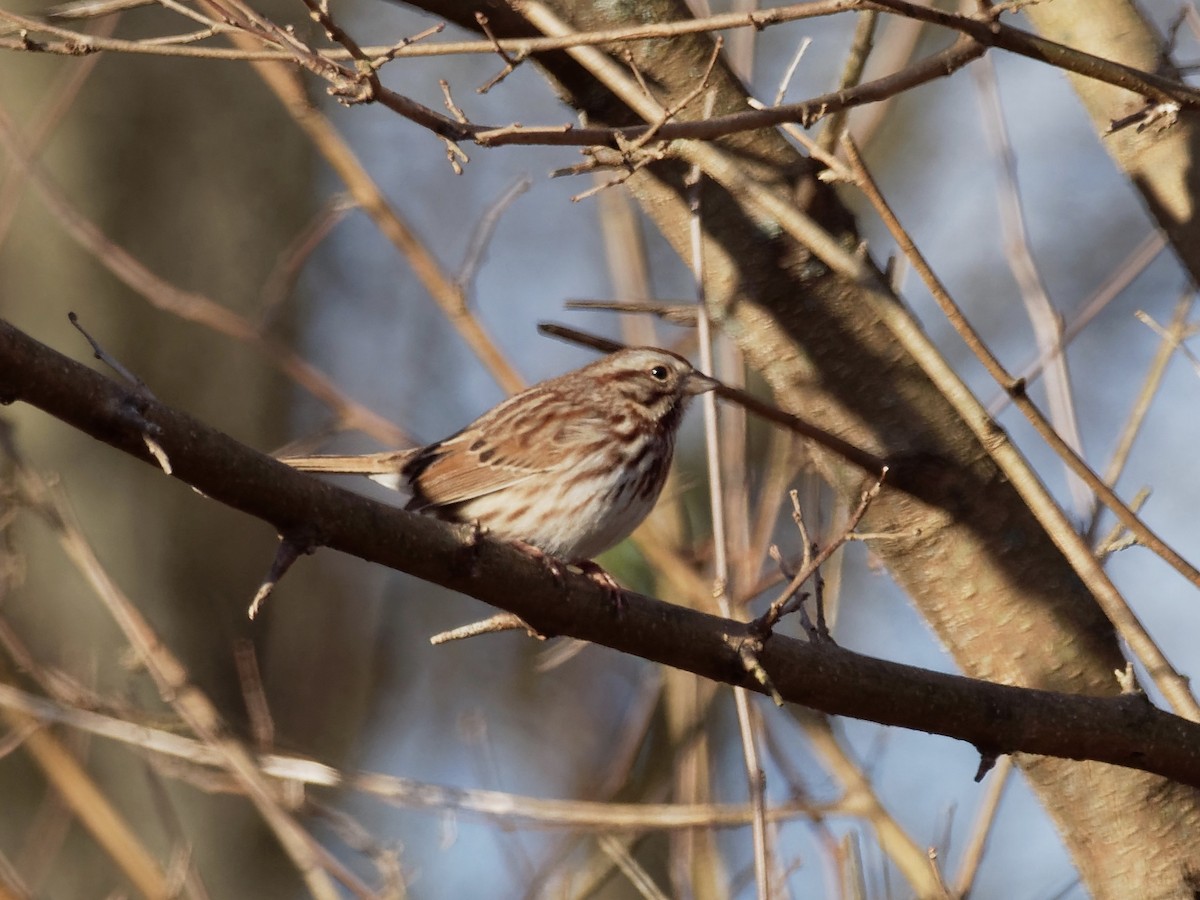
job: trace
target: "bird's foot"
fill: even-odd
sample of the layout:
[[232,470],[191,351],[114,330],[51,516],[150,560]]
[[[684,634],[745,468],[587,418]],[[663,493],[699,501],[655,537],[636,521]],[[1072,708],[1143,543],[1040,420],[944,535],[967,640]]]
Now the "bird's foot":
[[559,586],[563,586],[565,569],[564,564],[560,560],[537,547],[521,540],[516,540],[511,543],[519,550],[528,556],[542,563],[555,579]]
[[625,606],[625,592],[612,575],[596,562],[584,559],[572,561],[572,565],[576,566],[587,577],[602,588],[612,603],[618,615],[624,612]]

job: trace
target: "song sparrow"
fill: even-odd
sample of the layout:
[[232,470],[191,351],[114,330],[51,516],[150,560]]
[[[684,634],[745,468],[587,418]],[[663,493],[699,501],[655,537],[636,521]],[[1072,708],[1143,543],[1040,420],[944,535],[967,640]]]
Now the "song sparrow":
[[595,575],[599,567],[585,563],[628,536],[651,511],[665,482],[683,412],[691,396],[713,389],[717,384],[674,353],[654,348],[632,348],[616,352],[580,369],[540,383],[508,399],[454,435],[422,448],[360,456],[313,456],[282,459],[301,470],[366,475],[391,487],[411,490],[412,498],[404,508],[460,523],[477,522],[495,537],[522,544],[554,559],[575,563]]

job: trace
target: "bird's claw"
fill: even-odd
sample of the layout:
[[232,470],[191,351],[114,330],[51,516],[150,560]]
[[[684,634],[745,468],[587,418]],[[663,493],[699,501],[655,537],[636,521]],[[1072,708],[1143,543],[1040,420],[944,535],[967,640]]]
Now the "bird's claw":
[[572,563],[587,577],[602,588],[612,603],[618,615],[623,614],[625,607],[625,594],[623,589],[610,573],[597,563],[591,560],[577,560]]

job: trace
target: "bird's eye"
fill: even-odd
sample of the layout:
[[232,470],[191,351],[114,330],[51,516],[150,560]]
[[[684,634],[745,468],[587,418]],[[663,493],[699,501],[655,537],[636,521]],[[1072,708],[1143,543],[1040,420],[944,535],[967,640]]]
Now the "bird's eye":
[[657,365],[650,369],[649,374],[657,380],[662,381],[667,380],[669,372],[667,367],[662,365]]

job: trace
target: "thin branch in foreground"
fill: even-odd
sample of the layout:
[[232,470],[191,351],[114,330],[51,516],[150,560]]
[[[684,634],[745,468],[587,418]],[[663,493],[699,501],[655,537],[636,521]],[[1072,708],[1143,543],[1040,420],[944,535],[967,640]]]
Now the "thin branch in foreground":
[[23,748],[32,758],[46,779],[81,826],[109,857],[117,868],[146,898],[165,898],[173,895],[166,874],[124,817],[65,745],[51,732],[41,727],[34,718],[18,710],[5,708],[1,717],[15,732],[24,734]]
[[400,846],[398,842],[392,846],[382,845],[370,832],[351,816],[335,807],[306,798],[306,807],[322,818],[345,845],[355,852],[371,860],[382,877],[382,885],[376,890],[365,890],[360,896],[365,900],[403,900],[407,895],[404,871],[400,862]]
[[1186,358],[1196,374],[1200,376],[1200,358],[1182,341],[1194,335],[1197,326],[1190,326],[1184,329],[1182,334],[1177,338],[1173,339],[1170,333],[1156,322],[1142,309],[1134,313],[1136,318],[1166,341],[1175,345],[1182,355]]
[[776,107],[781,106],[797,69],[805,53],[812,42],[811,37],[805,36],[799,43],[780,80],[772,105]]
[[667,900],[667,896],[658,886],[627,848],[611,835],[602,835],[599,839],[599,844],[603,852],[607,854],[645,900]]
[[859,816],[872,828],[877,844],[912,887],[915,895],[921,897],[936,897],[924,849],[889,811],[878,794],[865,767],[856,761],[838,737],[830,717],[801,708],[790,708],[789,712],[804,734],[811,748],[826,772],[843,787],[840,802],[859,811]]
[[248,714],[254,745],[260,752],[264,752],[273,746],[276,730],[263,682],[257,655],[252,641],[245,638],[236,638],[233,647],[233,657],[244,704]]

